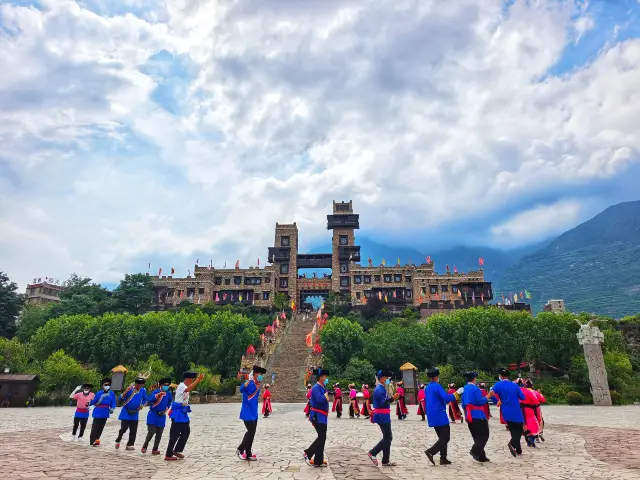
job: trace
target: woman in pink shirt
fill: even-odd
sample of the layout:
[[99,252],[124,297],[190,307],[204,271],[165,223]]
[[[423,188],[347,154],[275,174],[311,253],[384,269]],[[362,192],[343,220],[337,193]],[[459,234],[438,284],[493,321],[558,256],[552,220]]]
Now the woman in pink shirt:
[[[87,423],[89,416],[89,405],[91,401],[95,396],[93,392],[90,392],[94,385],[86,383],[81,386],[76,387],[69,397],[71,399],[76,400],[76,409],[74,417],[72,436],[73,440],[78,440],[82,439]],[[79,435],[76,435],[79,425],[80,427]]]

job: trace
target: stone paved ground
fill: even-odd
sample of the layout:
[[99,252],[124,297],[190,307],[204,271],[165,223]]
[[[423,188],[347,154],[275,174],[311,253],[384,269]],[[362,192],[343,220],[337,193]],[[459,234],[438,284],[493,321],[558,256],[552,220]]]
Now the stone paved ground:
[[[465,480],[521,478],[531,480],[640,479],[640,407],[634,406],[608,408],[548,406],[544,409],[547,441],[535,449],[526,449],[522,458],[514,459],[507,453],[508,434],[496,420],[491,421],[491,438],[486,449],[492,463],[479,465],[468,455],[471,439],[466,425],[453,425],[449,457],[454,463],[448,467],[430,466],[423,453],[425,446],[435,441],[435,435],[413,413],[406,422],[393,421],[392,457],[400,466],[390,469],[374,468],[365,453],[380,437],[378,427],[364,420],[330,419],[326,451],[330,467],[319,471],[305,465],[300,453],[314,439],[314,431],[302,413],[302,405],[273,405],[276,410],[270,419],[260,420],[255,445],[260,461],[250,464],[237,460],[234,452],[245,430],[238,418],[239,405],[235,404],[193,405],[192,429],[185,460],[168,463],[157,457],[112,448],[119,422],[112,417],[104,431],[102,448],[89,448],[87,442],[71,443],[68,438],[73,408],[1,409],[0,417],[0,479],[42,478],[81,478],[86,475],[103,479],[119,478],[152,479],[333,479],[366,480],[435,478]],[[141,424],[137,446],[141,446],[146,427]],[[161,448],[166,447],[166,435]]]

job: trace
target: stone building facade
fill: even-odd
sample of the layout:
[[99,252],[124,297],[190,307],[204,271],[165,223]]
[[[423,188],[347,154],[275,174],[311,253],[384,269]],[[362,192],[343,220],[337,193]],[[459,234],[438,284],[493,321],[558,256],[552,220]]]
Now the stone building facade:
[[[376,297],[391,308],[418,307],[423,310],[463,308],[486,304],[493,298],[491,283],[485,281],[482,269],[465,273],[447,271],[441,274],[435,271],[433,263],[374,266],[369,258],[366,266],[361,265],[360,247],[356,245],[355,230],[359,228],[359,215],[353,213],[352,202],[334,202],[332,214],[327,215],[327,229],[332,230],[332,251],[328,253],[300,254],[297,224],[276,224],[274,246],[268,248],[268,265],[263,267],[217,269],[212,267],[195,267],[193,277],[175,278],[169,276],[153,277],[156,293],[156,306],[161,309],[176,305],[185,299],[200,304],[211,302],[221,305],[232,303],[269,307],[277,293],[284,293],[300,307],[309,296],[326,296],[330,292],[338,292],[348,296],[354,305],[365,305],[368,299]],[[321,276],[298,275],[299,269],[331,269],[332,273]]]
[[64,290],[64,286],[46,281],[41,281],[41,279],[34,279],[34,283],[27,285],[25,296],[25,304],[44,305],[51,303],[60,301],[60,293]]

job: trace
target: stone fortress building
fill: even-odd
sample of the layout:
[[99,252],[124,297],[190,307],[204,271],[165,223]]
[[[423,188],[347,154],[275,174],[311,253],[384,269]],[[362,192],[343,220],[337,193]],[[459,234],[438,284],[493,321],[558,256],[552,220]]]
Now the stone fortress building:
[[[193,277],[175,278],[170,276],[154,277],[156,309],[163,309],[177,305],[185,299],[200,304],[211,302],[219,305],[238,304],[271,307],[275,294],[284,293],[300,307],[310,297],[326,297],[331,292],[338,292],[350,298],[353,305],[364,305],[371,297],[376,297],[393,309],[410,306],[419,307],[424,316],[441,309],[465,308],[487,304],[493,297],[491,282],[486,282],[482,269],[466,273],[452,272],[446,266],[446,273],[436,273],[433,262],[418,264],[373,265],[371,259],[361,266],[360,246],[356,245],[355,230],[359,228],[359,215],[353,212],[352,202],[334,202],[332,214],[327,215],[327,229],[332,231],[332,251],[328,253],[300,253],[297,223],[275,225],[274,246],[268,248],[268,264],[265,268],[254,267],[241,269],[236,262],[236,268],[220,269],[195,265]],[[331,274],[317,275],[299,274],[304,269],[312,270],[331,269]]]

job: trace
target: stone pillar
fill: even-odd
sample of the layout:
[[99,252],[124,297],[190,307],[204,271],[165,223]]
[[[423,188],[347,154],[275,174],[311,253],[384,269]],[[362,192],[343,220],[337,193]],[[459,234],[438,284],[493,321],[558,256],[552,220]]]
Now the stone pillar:
[[608,380],[601,345],[604,341],[604,335],[596,326],[592,326],[590,323],[581,325],[580,329],[577,333],[579,344],[583,346],[585,358],[588,368],[594,406],[611,406],[612,402],[608,385]]

